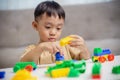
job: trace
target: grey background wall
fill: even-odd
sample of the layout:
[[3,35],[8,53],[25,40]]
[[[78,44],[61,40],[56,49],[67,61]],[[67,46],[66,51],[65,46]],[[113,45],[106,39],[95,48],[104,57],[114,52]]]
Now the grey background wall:
[[[91,4],[79,5],[63,6],[66,12],[66,18],[65,25],[62,36],[60,37],[64,37],[67,36],[71,34],[76,34],[82,36],[86,41],[86,43],[92,55],[92,51],[94,47],[110,48],[115,55],[119,55],[120,49],[120,31],[119,33],[120,27],[120,1],[118,0],[114,0],[110,2]],[[22,53],[27,45],[37,43],[39,39],[38,38],[37,32],[32,28],[31,23],[33,20],[33,15],[34,9],[25,9],[23,10],[1,10],[0,13],[0,68],[7,67],[12,67],[15,63],[15,62],[19,61],[19,58]]]

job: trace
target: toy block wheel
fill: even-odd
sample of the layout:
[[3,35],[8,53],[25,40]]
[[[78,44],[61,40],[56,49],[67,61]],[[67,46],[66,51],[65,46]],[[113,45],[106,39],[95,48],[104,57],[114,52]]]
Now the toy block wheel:
[[33,71],[33,67],[31,65],[27,65],[25,68],[26,70],[30,72]]
[[108,57],[108,61],[113,61],[114,59],[114,55],[113,54],[109,54]]
[[98,59],[98,61],[102,63],[106,61],[106,58],[104,56],[100,56]]
[[92,56],[92,61],[94,62],[98,62],[98,60],[93,57],[95,56]]

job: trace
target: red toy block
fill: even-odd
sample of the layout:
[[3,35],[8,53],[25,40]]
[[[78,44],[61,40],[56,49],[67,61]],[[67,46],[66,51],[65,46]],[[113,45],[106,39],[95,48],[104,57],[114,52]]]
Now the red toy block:
[[101,62],[102,63],[106,61],[106,58],[104,56],[100,56],[98,59],[100,63]]
[[98,74],[94,74],[96,75],[92,75],[92,79],[95,79],[100,80],[101,76]]
[[108,61],[113,61],[114,59],[114,54],[109,54],[108,57]]
[[33,71],[33,67],[30,65],[28,65],[24,68],[30,72]]

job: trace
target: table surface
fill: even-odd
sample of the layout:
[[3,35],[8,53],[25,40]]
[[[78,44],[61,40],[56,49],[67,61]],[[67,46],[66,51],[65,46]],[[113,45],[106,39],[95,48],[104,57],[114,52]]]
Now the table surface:
[[[38,68],[34,71],[32,73],[33,76],[37,76],[38,80],[42,80],[40,79],[45,80],[51,80],[49,79],[56,80],[69,80],[67,79],[72,80],[81,80],[79,79],[84,80],[92,79],[91,76],[92,69],[93,63],[91,59],[87,60],[86,61],[86,69],[85,73],[79,75],[81,76],[74,78],[63,77],[61,78],[52,78],[45,76],[45,71],[47,70],[46,67],[48,66],[52,66],[56,64],[41,65],[38,65]],[[113,66],[120,65],[120,55],[117,56],[116,55],[114,61],[109,61],[111,62],[107,61],[104,63],[102,63],[101,74],[101,80],[120,80],[120,75],[118,75],[112,74],[112,70]],[[0,69],[0,71],[5,71],[6,72],[5,79],[3,80],[11,80],[11,78],[16,74],[14,74],[12,69],[14,68],[6,68],[4,69]]]

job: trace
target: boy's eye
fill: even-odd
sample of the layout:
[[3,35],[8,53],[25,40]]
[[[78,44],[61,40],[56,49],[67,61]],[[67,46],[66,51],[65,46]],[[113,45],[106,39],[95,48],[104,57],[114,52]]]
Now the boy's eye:
[[61,30],[61,28],[57,28],[57,30]]
[[46,29],[50,29],[52,27],[49,26],[45,26]]

